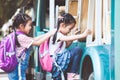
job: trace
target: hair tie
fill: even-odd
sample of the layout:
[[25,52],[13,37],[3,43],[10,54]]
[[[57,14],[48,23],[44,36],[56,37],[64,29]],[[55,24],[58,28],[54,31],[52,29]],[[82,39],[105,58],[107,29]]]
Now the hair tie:
[[64,18],[58,18],[58,22],[59,21],[63,22],[64,20]]

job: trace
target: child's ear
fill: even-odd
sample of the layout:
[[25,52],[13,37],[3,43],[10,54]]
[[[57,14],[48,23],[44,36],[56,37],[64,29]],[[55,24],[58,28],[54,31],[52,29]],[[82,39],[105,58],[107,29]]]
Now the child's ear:
[[63,28],[66,26],[64,25],[66,24],[62,23],[59,25]]
[[23,29],[24,27],[23,23],[22,25],[21,23],[19,26],[20,29]]

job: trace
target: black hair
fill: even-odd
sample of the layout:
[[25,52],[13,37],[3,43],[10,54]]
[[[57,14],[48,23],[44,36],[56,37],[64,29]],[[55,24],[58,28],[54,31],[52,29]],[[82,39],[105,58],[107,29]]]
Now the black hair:
[[59,29],[61,23],[63,23],[67,26],[73,23],[77,24],[76,23],[76,21],[74,17],[69,13],[63,13],[59,16],[61,16],[61,18],[58,18],[57,23],[57,30],[53,37],[53,45],[55,42],[57,37],[57,33]]
[[13,22],[13,28],[18,28],[20,24],[23,24],[25,26],[29,20],[32,20],[31,17],[26,14],[22,13],[20,13],[16,15]]
[[16,40],[15,41],[17,46],[20,47],[20,45],[17,38],[16,30],[15,29],[19,28],[19,25],[22,24],[25,26],[29,20],[32,20],[31,17],[26,14],[22,13],[18,13],[15,17],[13,21],[13,28],[15,32],[15,38]]

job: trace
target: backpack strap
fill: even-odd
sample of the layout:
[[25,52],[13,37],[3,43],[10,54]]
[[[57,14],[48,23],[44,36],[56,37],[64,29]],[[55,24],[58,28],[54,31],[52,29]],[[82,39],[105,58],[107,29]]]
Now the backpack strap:
[[15,54],[15,52],[14,45],[11,44],[15,44],[14,43],[11,36],[9,35],[7,36],[11,39],[10,40],[12,50],[11,54],[10,52],[6,52],[5,49],[6,51],[5,47],[6,49],[5,44],[4,42],[4,54],[5,52],[6,54],[4,55],[9,56],[10,56],[10,57]]
[[62,47],[63,43],[63,40],[55,51],[54,53],[57,54],[55,53],[59,52]]
[[[65,80],[64,74],[61,68],[57,63],[55,59],[54,62],[54,63],[57,68],[61,71],[61,79],[64,80]],[[62,47],[63,43],[63,41],[62,41],[54,53],[57,54],[55,53],[59,52]]]
[[54,63],[55,65],[61,73],[61,79],[64,80],[65,80],[64,74],[61,68],[54,59]]

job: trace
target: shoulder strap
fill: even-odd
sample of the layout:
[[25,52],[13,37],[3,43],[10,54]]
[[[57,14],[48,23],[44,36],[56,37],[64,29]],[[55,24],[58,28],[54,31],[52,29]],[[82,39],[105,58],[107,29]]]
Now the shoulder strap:
[[[61,71],[61,76],[62,80],[65,80],[64,74],[61,68],[57,63],[55,59],[54,62],[54,63],[57,68]],[[62,49],[63,42],[64,41],[62,41],[55,52],[55,54],[60,51],[61,47]]]
[[54,53],[57,54],[55,53],[59,52],[62,47],[63,43],[63,40],[55,51]]

